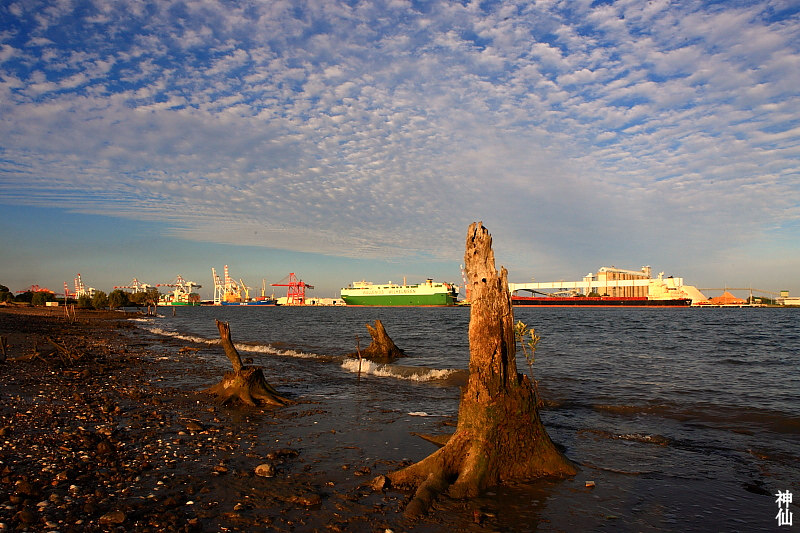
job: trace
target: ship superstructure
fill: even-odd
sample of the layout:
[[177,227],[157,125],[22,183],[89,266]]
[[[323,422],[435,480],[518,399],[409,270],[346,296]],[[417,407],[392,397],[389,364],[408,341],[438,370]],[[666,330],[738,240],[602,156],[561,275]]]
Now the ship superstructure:
[[[613,267],[601,267],[596,274],[588,273],[581,281],[564,281],[520,283],[508,283],[513,305],[588,306],[631,306],[664,307],[696,305],[708,299],[696,287],[684,284],[683,278],[665,277],[663,271],[655,278],[651,278],[651,267],[645,266],[639,271],[620,269]],[[522,296],[518,291],[529,291],[531,296]]]

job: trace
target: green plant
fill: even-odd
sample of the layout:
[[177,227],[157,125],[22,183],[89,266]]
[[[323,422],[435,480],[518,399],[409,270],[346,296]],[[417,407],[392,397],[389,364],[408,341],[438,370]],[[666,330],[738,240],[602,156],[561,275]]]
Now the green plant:
[[529,367],[531,380],[534,386],[534,390],[538,401],[538,383],[533,374],[533,365],[535,361],[535,354],[537,346],[541,338],[536,332],[535,329],[530,327],[522,321],[517,321],[514,327],[514,332],[516,340],[520,344]]

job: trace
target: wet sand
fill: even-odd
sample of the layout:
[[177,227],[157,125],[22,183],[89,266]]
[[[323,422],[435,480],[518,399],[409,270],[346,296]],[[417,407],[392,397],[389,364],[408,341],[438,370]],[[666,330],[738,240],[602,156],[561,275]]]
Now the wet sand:
[[[353,406],[344,402],[320,403],[290,394],[297,405],[274,409],[220,407],[199,391],[222,378],[218,368],[210,368],[196,355],[196,348],[174,340],[152,339],[125,319],[131,316],[112,312],[79,311],[75,321],[67,321],[63,308],[0,308],[0,334],[8,338],[8,359],[0,365],[0,530],[61,531],[398,531],[493,530],[491,513],[483,515],[473,502],[442,501],[429,516],[413,523],[403,520],[402,508],[409,495],[398,492],[373,492],[367,485],[376,475],[401,466],[406,455],[423,456],[436,448],[416,437],[397,414],[380,406]],[[381,457],[374,444],[363,447],[351,434],[353,420],[369,419],[369,431],[382,441],[390,431],[394,448]],[[75,359],[54,353],[26,360],[15,359],[46,351],[51,338]],[[269,383],[291,392],[292,376],[267,377]],[[269,477],[255,474],[259,464],[268,473]],[[453,422],[438,420],[434,425],[443,426]]]

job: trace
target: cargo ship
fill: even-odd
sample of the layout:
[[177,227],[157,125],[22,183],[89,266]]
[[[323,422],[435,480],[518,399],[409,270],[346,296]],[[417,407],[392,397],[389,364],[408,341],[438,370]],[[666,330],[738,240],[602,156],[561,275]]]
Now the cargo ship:
[[228,306],[274,306],[278,305],[276,298],[272,297],[258,297],[254,299],[245,300],[241,301],[223,301],[219,303],[219,305]]
[[569,296],[563,297],[551,296],[529,297],[512,295],[512,306],[552,306],[561,307],[580,306],[603,307],[687,307],[692,304],[692,300],[688,298],[660,299],[652,299],[645,297],[621,297],[601,296],[597,297],[581,296]]
[[[653,279],[650,266],[644,266],[639,271],[621,269],[613,267],[602,267],[595,273],[589,273],[580,280],[572,281],[564,281],[520,283],[508,283],[513,306],[600,307],[688,307],[692,305],[699,305],[708,300],[696,287],[684,284],[683,279],[671,276],[665,277],[663,272]],[[523,297],[518,291],[527,291],[531,294]]]
[[405,282],[401,285],[391,283],[383,284],[373,284],[372,282],[360,281],[353,282],[350,286],[341,289],[341,298],[348,306],[451,306],[456,304],[458,296],[458,286],[449,283],[435,282],[430,278],[423,283],[406,286]]

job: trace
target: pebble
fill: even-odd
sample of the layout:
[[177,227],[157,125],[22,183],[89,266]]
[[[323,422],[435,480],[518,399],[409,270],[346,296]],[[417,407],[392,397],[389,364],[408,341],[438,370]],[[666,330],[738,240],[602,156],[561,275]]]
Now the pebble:
[[259,476],[264,477],[270,478],[275,476],[275,466],[271,463],[265,463],[258,465],[255,469],[255,474]]

